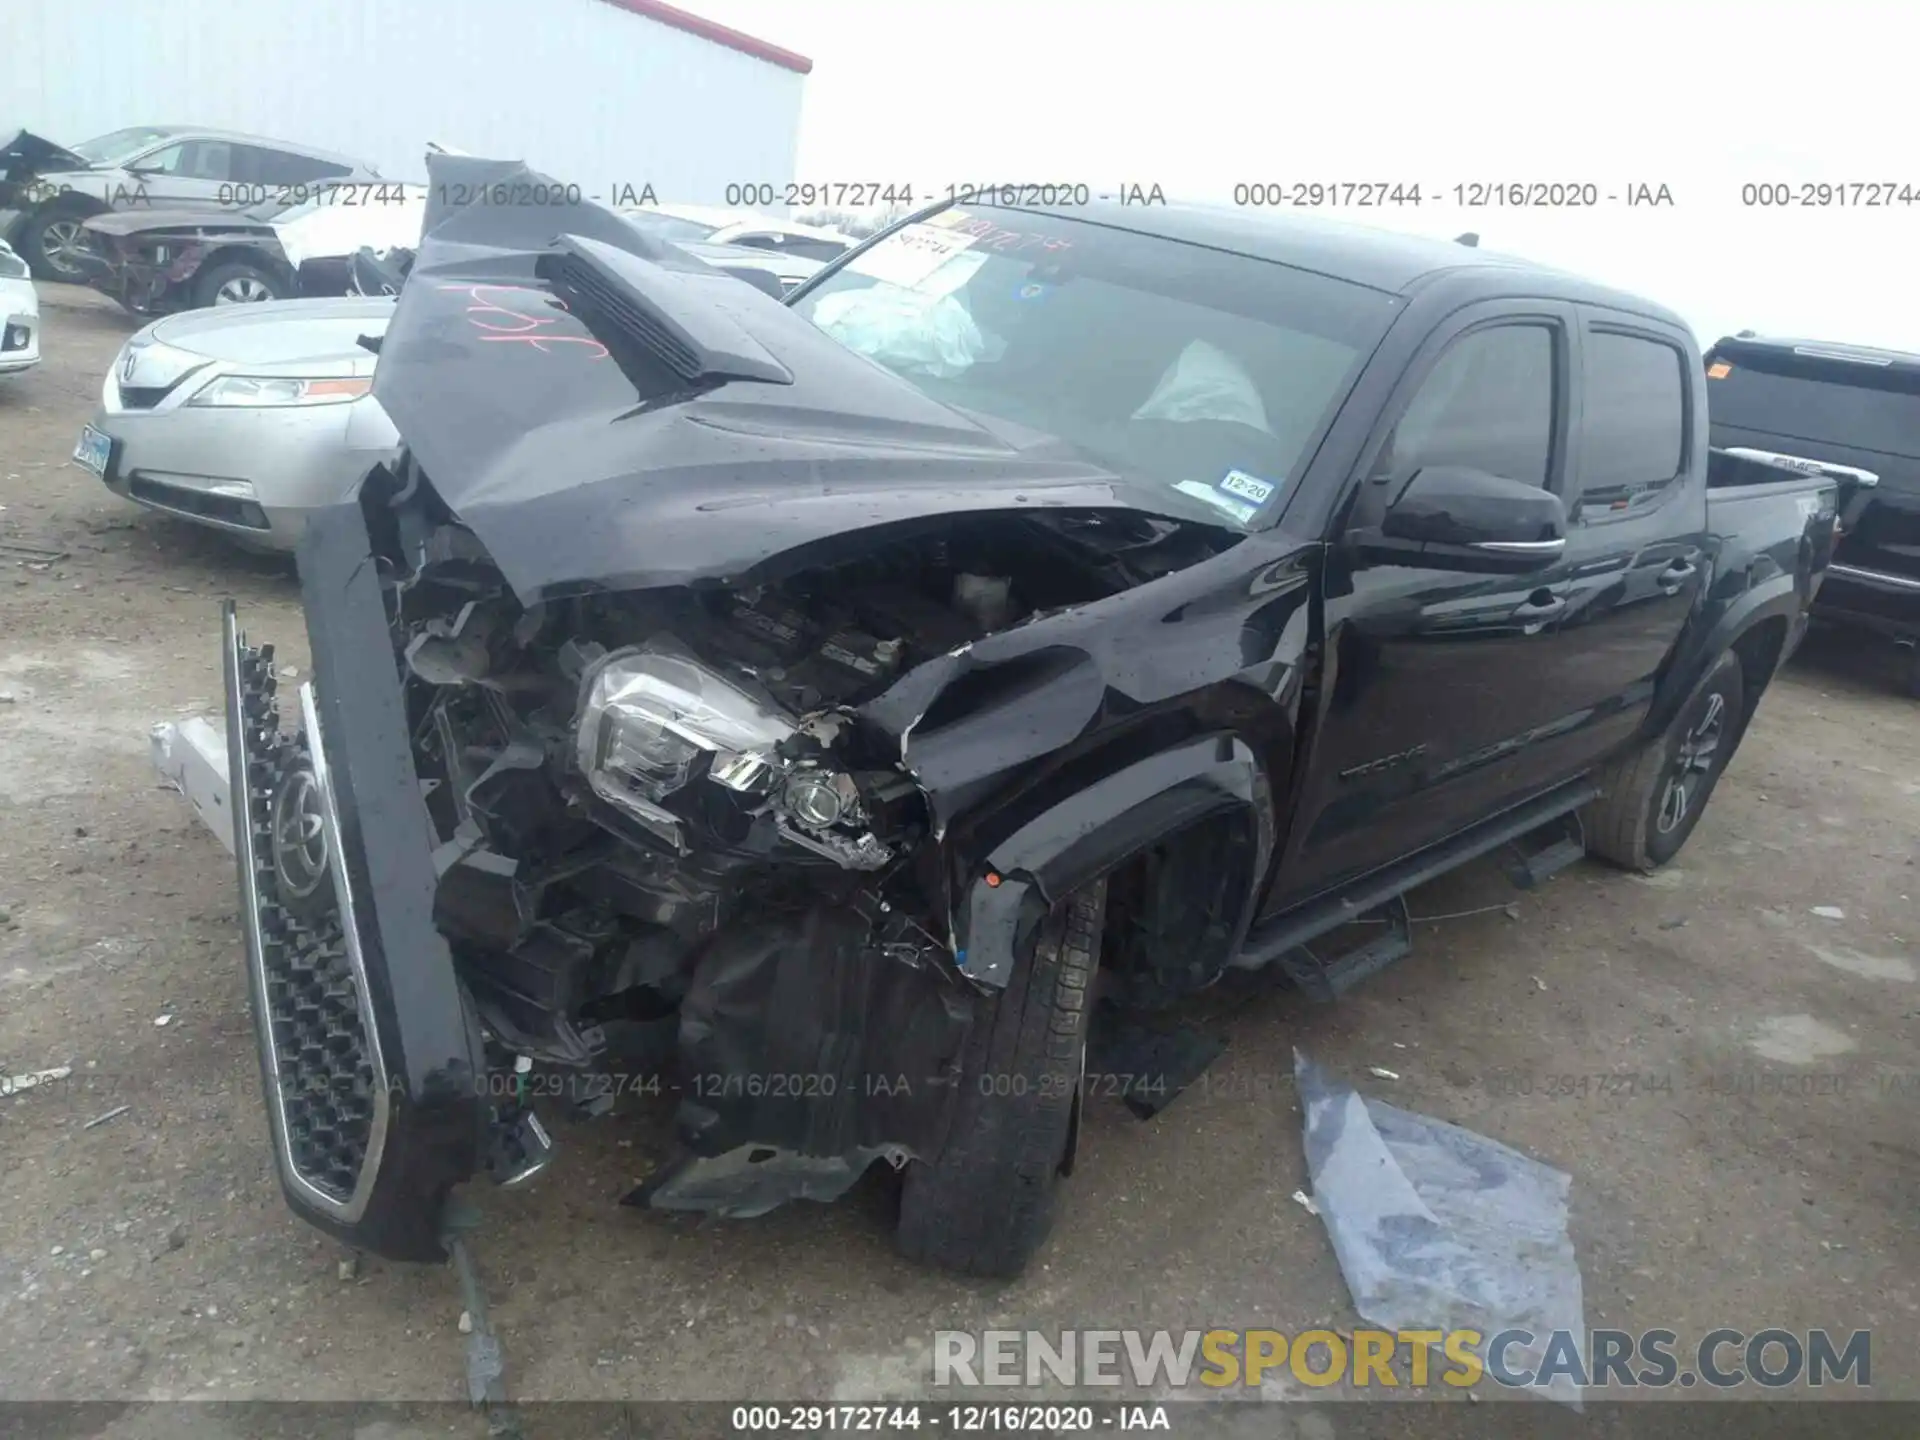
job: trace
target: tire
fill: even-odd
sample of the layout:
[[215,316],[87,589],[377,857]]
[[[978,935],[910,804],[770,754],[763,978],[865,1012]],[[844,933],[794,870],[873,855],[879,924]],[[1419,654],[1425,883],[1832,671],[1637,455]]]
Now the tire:
[[1678,853],[1691,833],[1742,735],[1745,702],[1744,675],[1739,657],[1729,650],[1716,659],[1662,735],[1618,760],[1602,775],[1603,794],[1582,812],[1588,852],[1623,868],[1645,871],[1664,865]]
[[1106,883],[1103,879],[1054,905],[1042,924],[1031,959],[977,1017],[963,1059],[960,1096],[949,1140],[935,1163],[912,1163],[904,1176],[896,1245],[909,1258],[974,1276],[1013,1277],[1021,1272],[1049,1233],[1082,1075],[1090,990],[1105,922]]
[[56,282],[84,283],[86,271],[59,258],[59,254],[85,233],[80,228],[90,216],[89,212],[54,207],[41,210],[29,218],[21,230],[18,252],[27,263],[34,278]]
[[196,304],[201,307],[233,303],[248,303],[285,298],[289,287],[270,270],[243,261],[226,261],[211,267],[196,278],[194,291]]
[[1906,692],[1910,698],[1920,700],[1920,642],[1907,647],[1904,679]]

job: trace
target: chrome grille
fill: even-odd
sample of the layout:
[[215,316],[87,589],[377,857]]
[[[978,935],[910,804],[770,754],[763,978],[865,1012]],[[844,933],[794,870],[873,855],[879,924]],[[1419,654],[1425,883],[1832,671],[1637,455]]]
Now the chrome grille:
[[[365,983],[343,915],[338,823],[325,782],[325,761],[308,750],[309,737],[317,738],[309,690],[301,692],[306,729],[297,735],[282,732],[270,646],[248,647],[228,617],[229,755],[243,764],[245,825],[236,826],[243,909],[254,973],[256,1016],[275,1142],[288,1177],[323,1209],[351,1220],[363,1209],[384,1138],[389,1097],[367,1012]],[[324,798],[314,819],[325,842],[326,879],[295,914],[284,901],[275,862],[275,797],[302,771],[320,778],[310,789]],[[242,784],[234,784],[237,811]]]

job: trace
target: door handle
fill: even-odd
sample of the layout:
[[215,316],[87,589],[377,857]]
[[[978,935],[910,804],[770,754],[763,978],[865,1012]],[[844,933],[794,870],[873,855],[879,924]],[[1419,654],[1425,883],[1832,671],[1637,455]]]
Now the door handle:
[[1560,596],[1552,596],[1543,600],[1530,599],[1516,608],[1511,618],[1522,624],[1538,624],[1558,617],[1567,607],[1567,600]]
[[1672,594],[1697,572],[1697,566],[1684,560],[1675,559],[1658,577],[1658,583],[1665,592]]

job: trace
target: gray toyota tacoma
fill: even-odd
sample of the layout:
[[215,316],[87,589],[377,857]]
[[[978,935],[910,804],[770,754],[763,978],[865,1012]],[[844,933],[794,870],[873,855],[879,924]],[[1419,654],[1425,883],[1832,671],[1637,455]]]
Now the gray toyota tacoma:
[[1658,867],[1684,843],[1802,621],[1829,559],[1835,482],[1710,453],[1701,351],[1674,314],[1632,296],[1466,246],[1196,206],[933,207],[883,231],[780,302],[645,236],[600,207],[500,203],[561,188],[508,163],[436,156],[427,231],[381,346],[375,390],[405,449],[310,523],[298,558],[314,678],[276,688],[271,655],[224,615],[230,771],[251,986],[274,1152],[293,1209],[350,1243],[402,1259],[440,1258],[449,1193],[477,1175],[515,1184],[550,1162],[552,1097],[590,1111],[628,1091],[674,1098],[679,1149],[628,1201],[748,1217],[794,1199],[833,1200],[876,1164],[898,1173],[898,1243],[910,1256],[976,1273],[1016,1273],[1042,1242],[1075,1147],[1093,1017],[1163,1007],[1249,969],[1326,1000],[1408,951],[1407,888],[1476,856],[1515,845],[1532,880],[1587,853],[1625,867]]

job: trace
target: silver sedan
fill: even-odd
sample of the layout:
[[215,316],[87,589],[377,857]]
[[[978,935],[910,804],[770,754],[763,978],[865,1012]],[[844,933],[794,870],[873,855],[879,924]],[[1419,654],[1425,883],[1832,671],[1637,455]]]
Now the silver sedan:
[[127,341],[104,381],[100,409],[83,429],[73,457],[117,494],[144,506],[224,531],[255,548],[292,549],[311,510],[336,502],[375,464],[394,455],[400,438],[371,392],[376,355],[360,341],[383,336],[396,301],[355,296],[212,308],[169,316],[146,326]]

